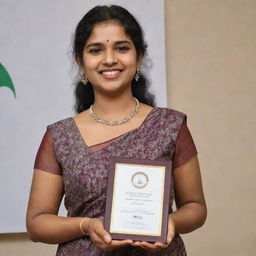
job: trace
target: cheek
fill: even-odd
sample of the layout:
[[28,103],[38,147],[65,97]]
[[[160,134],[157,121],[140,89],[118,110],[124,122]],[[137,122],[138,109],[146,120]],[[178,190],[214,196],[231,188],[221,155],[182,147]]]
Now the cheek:
[[96,68],[98,62],[97,62],[95,58],[86,57],[85,56],[83,60],[84,62],[84,66],[85,70],[91,70]]
[[136,71],[137,64],[137,60],[135,55],[131,55],[133,56],[127,56],[124,61],[126,64],[126,66],[131,67],[133,67]]

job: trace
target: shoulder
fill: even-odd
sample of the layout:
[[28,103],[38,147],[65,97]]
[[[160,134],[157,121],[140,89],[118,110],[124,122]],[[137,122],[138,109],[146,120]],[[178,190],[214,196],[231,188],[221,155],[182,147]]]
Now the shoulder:
[[75,125],[74,124],[74,120],[71,116],[67,118],[63,119],[48,125],[47,127],[47,131],[48,131],[52,141],[54,150],[57,155],[61,152],[68,152],[70,145],[70,141],[73,140],[76,135]]
[[182,126],[182,125],[186,119],[186,114],[182,112],[173,109],[160,107],[155,109],[154,116],[153,124],[156,129],[160,133],[166,137],[170,137],[174,140],[176,140],[178,134]]
[[186,119],[186,114],[177,110],[176,110],[169,108],[157,107],[156,110],[156,112],[160,119],[174,121],[179,121],[183,122],[184,119]]
[[179,132],[186,117],[186,114],[183,113],[179,111],[173,109],[160,107],[156,107],[158,108],[153,109],[147,123],[143,126],[147,128],[147,132],[151,137],[155,138],[159,138],[159,142],[160,141],[169,147],[169,145],[175,145]]
[[64,134],[69,134],[73,129],[74,125],[74,121],[72,117],[68,117],[68,118],[63,119],[48,125],[47,128],[47,130],[49,130],[52,136],[55,137]]
[[147,126],[153,126],[153,127],[162,131],[165,130],[167,131],[171,129],[179,130],[180,127],[187,115],[179,111],[173,109],[160,107],[156,107],[158,108],[155,108],[151,111],[150,116],[147,120]]
[[72,124],[73,118],[71,117],[67,117],[67,118],[57,121],[48,125],[48,128],[52,129],[57,128],[62,128],[70,126]]

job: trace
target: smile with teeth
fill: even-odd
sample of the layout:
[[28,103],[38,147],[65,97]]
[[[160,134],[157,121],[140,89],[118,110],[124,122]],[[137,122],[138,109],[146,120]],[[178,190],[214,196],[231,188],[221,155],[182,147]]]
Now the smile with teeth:
[[109,71],[104,71],[100,72],[104,78],[114,78],[118,77],[121,72],[120,70],[113,70]]

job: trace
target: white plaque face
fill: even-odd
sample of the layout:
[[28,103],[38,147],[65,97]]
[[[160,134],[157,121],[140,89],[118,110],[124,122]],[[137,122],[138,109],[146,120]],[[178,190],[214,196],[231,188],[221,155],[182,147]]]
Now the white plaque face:
[[155,236],[159,236],[161,235],[164,194],[164,186],[166,169],[165,166],[155,166],[125,163],[116,163],[113,188],[113,194],[110,227],[110,232],[114,233],[131,234]]

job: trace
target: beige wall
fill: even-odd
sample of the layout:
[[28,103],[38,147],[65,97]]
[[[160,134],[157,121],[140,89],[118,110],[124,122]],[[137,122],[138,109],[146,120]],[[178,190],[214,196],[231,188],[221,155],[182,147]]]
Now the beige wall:
[[34,243],[29,240],[26,234],[22,233],[18,234],[12,234],[0,235],[0,256],[51,256],[55,255],[56,249],[56,245],[49,245],[41,243]]
[[[169,106],[184,112],[188,114],[188,123],[198,148],[206,197],[209,211],[207,222],[204,227],[193,233],[183,236],[190,256],[226,256],[255,255],[253,244],[256,240],[256,228],[255,221],[256,205],[254,197],[256,191],[255,158],[256,144],[255,140],[256,118],[254,111],[256,106],[256,0],[166,0],[166,18],[168,87]],[[54,255],[56,246],[30,242],[25,234],[12,234],[8,235],[0,235],[0,256],[27,256],[38,255],[46,256]]]
[[222,256],[255,255],[256,227],[256,202],[254,196],[256,192],[256,166],[255,162],[256,154],[256,117],[255,113],[256,105],[256,0],[166,0],[167,63],[169,106],[182,111],[188,114],[188,123],[198,148],[206,197],[208,204],[208,220],[203,228],[193,233],[184,236],[189,255]]

